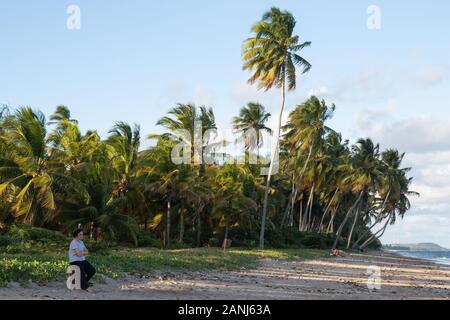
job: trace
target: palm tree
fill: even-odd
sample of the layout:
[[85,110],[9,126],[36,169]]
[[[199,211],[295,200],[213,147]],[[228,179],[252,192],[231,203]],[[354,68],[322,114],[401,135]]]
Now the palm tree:
[[310,63],[296,53],[312,43],[306,42],[299,44],[299,37],[293,34],[296,21],[292,14],[274,7],[263,15],[262,20],[254,25],[251,30],[255,35],[244,42],[242,58],[244,62],[243,69],[254,71],[249,80],[251,84],[258,82],[258,88],[268,90],[275,86],[281,89],[282,100],[279,113],[275,141],[275,147],[272,151],[271,161],[267,178],[264,200],[260,237],[260,248],[264,248],[264,238],[265,222],[267,214],[268,199],[271,177],[274,168],[275,154],[278,150],[282,116],[285,105],[285,98],[286,88],[289,90],[294,90],[296,86],[296,66],[302,67],[302,73],[306,73],[311,67]]
[[71,119],[71,114],[70,110],[67,106],[61,105],[57,107],[55,111],[50,117],[51,122],[48,122],[49,125],[56,124],[59,126],[65,125],[63,124],[67,123],[73,123],[77,124],[78,122],[77,120],[73,119]]
[[[349,161],[349,157],[348,140],[342,141],[342,135],[334,131],[326,135],[324,146],[325,161],[324,163],[326,179],[323,190],[323,200],[327,203],[323,212],[320,224],[320,232],[325,232],[327,233],[332,232],[334,220],[336,215],[337,209],[340,205],[343,193],[340,189],[341,181],[344,173],[340,168]],[[329,216],[328,226],[325,228],[325,219]]]
[[248,103],[246,107],[241,108],[239,116],[233,118],[232,124],[235,131],[241,135],[240,139],[244,141],[245,148],[247,151],[257,149],[257,157],[259,157],[259,149],[263,143],[262,132],[272,133],[272,130],[266,126],[266,124],[270,116],[270,113],[267,113],[263,105],[256,103]]
[[103,165],[98,163],[89,167],[89,171],[85,175],[86,195],[76,193],[67,198],[61,211],[61,216],[67,228],[72,228],[78,225],[89,225],[91,236],[96,241],[101,232],[107,240],[117,239],[119,235],[126,236],[131,239],[137,244],[137,226],[135,220],[131,217],[123,213],[128,200],[123,196],[118,197],[114,195],[114,185],[112,178],[111,172],[105,169]]
[[112,161],[112,165],[116,172],[118,179],[116,183],[116,193],[120,196],[125,194],[132,186],[132,177],[137,166],[138,160],[138,155],[140,143],[140,127],[135,124],[133,128],[128,124],[120,121],[116,123],[114,127],[109,132],[111,134],[108,140],[109,145],[111,145],[115,152]]
[[5,139],[7,144],[8,154],[2,154],[0,161],[0,195],[7,190],[12,190],[16,192],[12,209],[17,217],[22,217],[24,222],[35,225],[51,218],[55,211],[55,188],[65,191],[72,180],[62,174],[58,173],[49,166],[49,156],[47,152],[46,138],[45,117],[41,112],[33,111],[30,107],[19,108],[14,115],[7,118],[3,123]]
[[49,149],[49,154],[53,166],[61,168],[61,172],[70,176],[74,176],[78,173],[81,173],[92,161],[101,145],[100,136],[95,132],[90,132],[83,136],[81,133],[77,123],[65,122],[57,127],[48,137]]
[[[335,110],[335,105],[329,106],[324,101],[320,101],[317,97],[313,96],[304,103],[298,106],[290,113],[288,123],[282,128],[286,132],[283,138],[283,143],[286,149],[290,150],[294,156],[289,156],[293,161],[291,165],[295,174],[296,168],[302,168],[300,172],[296,174],[293,191],[290,196],[290,200],[284,214],[286,216],[290,207],[297,196],[298,191],[301,186],[303,178],[313,156],[319,153],[324,147],[325,136],[334,131],[324,123],[331,118]],[[309,202],[312,207],[312,198]],[[310,197],[314,194],[311,192]],[[307,157],[303,156],[307,153]],[[313,192],[316,186],[313,187]]]
[[405,154],[400,154],[396,149],[388,149],[381,154],[383,175],[378,193],[380,194],[379,209],[374,222],[368,230],[369,232],[379,223],[385,219],[385,224],[379,230],[371,234],[369,238],[364,243],[360,245],[359,244],[363,237],[367,235],[366,231],[353,245],[353,247],[359,246],[361,250],[375,240],[380,238],[384,233],[388,225],[395,223],[397,216],[403,218],[404,214],[410,209],[410,202],[407,196],[419,196],[419,193],[408,189],[413,179],[405,176],[412,168],[400,168]]
[[346,185],[354,194],[358,194],[357,199],[349,209],[337,231],[335,241],[332,248],[335,249],[342,233],[343,229],[351,215],[352,212],[356,210],[354,217],[354,221],[348,237],[347,247],[349,247],[354,229],[358,220],[360,209],[358,208],[364,196],[368,196],[369,192],[372,192],[378,188],[381,179],[383,175],[379,159],[379,144],[375,145],[371,139],[358,139],[357,144],[352,147],[352,153],[350,163],[342,166],[346,173],[346,177],[342,179],[342,184]]
[[223,244],[223,248],[226,249],[228,241],[228,228],[242,221],[252,219],[252,212],[256,211],[257,207],[256,203],[251,198],[245,194],[244,188],[245,184],[243,182],[249,178],[253,178],[249,170],[242,166],[234,164],[227,164],[222,169],[217,171],[217,174],[214,179],[217,186],[216,198],[214,203],[213,214],[220,220],[219,225],[225,229],[225,234]]
[[[191,151],[191,158],[194,164],[201,163],[200,159],[202,159],[204,147],[203,140],[198,142],[198,134],[204,135],[207,130],[213,129],[217,129],[215,121],[215,117],[212,108],[206,108],[205,106],[201,106],[199,111],[196,106],[192,104],[179,104],[168,112],[168,115],[158,120],[156,124],[164,127],[169,131],[161,135],[173,140],[182,140]],[[149,138],[158,138],[160,135],[149,135]],[[198,154],[200,151],[202,154]]]
[[172,212],[174,208],[174,203],[179,202],[182,198],[184,194],[189,192],[189,190],[192,186],[190,177],[191,173],[184,167],[175,169],[161,176],[160,179],[155,182],[151,183],[146,187],[145,192],[155,194],[162,195],[167,204],[166,211],[166,219],[165,242],[166,246],[170,245],[171,237],[171,228]]

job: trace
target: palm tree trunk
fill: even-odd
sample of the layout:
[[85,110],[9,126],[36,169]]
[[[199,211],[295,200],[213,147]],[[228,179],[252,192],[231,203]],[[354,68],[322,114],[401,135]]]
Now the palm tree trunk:
[[310,195],[311,200],[310,202],[310,206],[308,214],[308,220],[307,231],[311,230],[312,226],[312,213],[314,198],[314,194],[315,184],[313,184]]
[[278,121],[278,125],[276,139],[275,147],[272,151],[271,160],[265,188],[264,201],[262,216],[259,244],[260,249],[264,249],[264,242],[265,226],[267,214],[268,204],[268,198],[270,187],[271,178],[273,171],[275,158],[278,151],[279,145],[279,140],[281,128],[282,119],[282,115],[284,110],[285,102],[285,81],[283,78],[281,87],[282,95],[282,101],[279,114]]
[[183,242],[184,232],[184,216],[182,210],[180,210],[180,218],[179,235],[179,242],[181,243]]
[[361,199],[364,192],[364,190],[362,190],[359,195],[358,199],[357,200],[348,211],[343,221],[339,227],[336,233],[336,237],[332,247],[333,250],[336,249],[338,242],[344,227],[346,223],[349,218],[351,213],[356,207]]
[[300,201],[299,217],[299,225],[298,230],[301,231],[302,231],[301,229],[302,225],[303,213],[303,200]]
[[[280,227],[283,228],[286,220],[287,220],[290,213],[293,212],[294,208],[294,197],[289,197],[286,208],[283,215]],[[292,187],[291,196],[295,191],[294,175],[292,178]]]
[[170,199],[167,203],[167,213],[166,220],[167,218],[166,225],[166,245],[169,245],[170,243],[170,229],[171,209],[171,204]]
[[260,133],[258,129],[257,132],[257,143],[256,150],[257,148],[256,164],[260,163],[259,162],[259,155],[260,139]]
[[381,212],[382,212],[385,207],[387,200],[390,194],[391,190],[389,188],[389,191],[385,198],[382,206],[381,211],[377,217],[376,221],[370,226],[368,230],[367,230],[356,240],[352,246],[352,248],[356,248],[365,236],[381,221],[383,216]]
[[357,210],[356,211],[353,223],[347,240],[347,244],[346,248],[349,249],[353,233],[355,227],[357,222],[358,216],[359,218],[360,208],[361,206],[359,205]]
[[198,248],[201,247],[201,220],[200,211],[198,210],[196,210],[197,224],[197,246]]
[[326,234],[333,233],[334,231],[334,221],[338,208],[338,206],[337,206],[333,209],[332,213],[331,218],[327,227]]
[[373,226],[370,226],[368,230],[367,230],[356,240],[352,246],[352,248],[356,248],[359,244],[365,237],[368,233],[370,233],[373,228],[380,222],[381,222],[382,219],[380,219],[381,215],[380,215],[372,225]]
[[[388,224],[390,221],[390,217],[389,217],[383,227],[383,228],[378,231],[374,234],[359,247],[360,249],[364,249],[367,246],[373,241],[376,239],[379,239],[384,233],[386,229]],[[381,233],[381,234],[378,233],[382,232]]]
[[323,231],[324,223],[325,218],[327,214],[328,213],[331,206],[332,202],[337,194],[339,188],[337,188],[333,196],[329,202],[322,216],[320,224],[320,232],[322,232]]
[[[301,172],[295,184],[294,192],[290,194],[290,199],[288,202],[284,215],[286,215],[288,211],[291,204],[295,202],[295,199],[298,193],[299,186],[301,183],[305,173],[311,157],[312,155],[312,149],[313,145],[311,145],[309,149],[308,156],[303,167]],[[293,201],[290,200],[292,199]]]
[[225,228],[225,233],[223,242],[222,246],[224,251],[225,251],[228,245],[228,225],[226,225]]
[[306,211],[304,215],[304,219],[302,227],[302,231],[308,231],[308,227],[310,223],[311,214],[311,210],[312,206],[311,204],[313,199],[314,185],[314,183],[311,189],[306,207]]

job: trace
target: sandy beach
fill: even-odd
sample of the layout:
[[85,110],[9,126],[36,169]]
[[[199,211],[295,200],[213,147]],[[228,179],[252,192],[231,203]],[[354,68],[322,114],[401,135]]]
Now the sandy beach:
[[[439,265],[423,260],[398,256],[388,252],[373,252],[361,254],[347,254],[341,257],[294,261],[282,261],[263,259],[259,267],[246,270],[221,272],[213,271],[209,272],[155,273],[143,278],[129,277],[117,281],[109,279],[95,285],[91,293],[67,290],[65,283],[55,282],[42,287],[32,283],[27,289],[13,283],[6,288],[0,289],[0,300],[13,299],[82,300],[111,299],[116,300],[127,299],[164,300],[168,299],[175,300],[181,299],[194,300],[222,299],[227,300],[250,299],[262,300],[269,299],[289,300],[306,299],[450,299],[450,266]],[[381,272],[380,290],[368,288],[369,267],[379,267]]]

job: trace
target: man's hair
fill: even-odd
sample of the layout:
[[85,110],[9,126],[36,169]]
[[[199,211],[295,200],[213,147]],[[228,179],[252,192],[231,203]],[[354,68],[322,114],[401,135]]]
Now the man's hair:
[[80,228],[79,228],[73,231],[73,237],[76,238],[79,234],[80,233],[84,230]]

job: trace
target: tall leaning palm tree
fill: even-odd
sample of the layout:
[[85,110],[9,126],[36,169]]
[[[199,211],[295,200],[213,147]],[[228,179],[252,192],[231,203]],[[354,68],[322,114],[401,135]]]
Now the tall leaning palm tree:
[[279,113],[275,147],[272,151],[272,156],[266,183],[261,225],[260,240],[260,248],[264,248],[264,238],[265,222],[267,214],[268,199],[271,177],[273,172],[275,157],[279,144],[279,140],[282,117],[285,105],[285,100],[286,88],[293,91],[296,87],[296,66],[301,67],[302,73],[306,73],[311,67],[310,63],[296,53],[311,44],[310,42],[299,43],[299,37],[293,34],[296,21],[292,14],[274,7],[263,15],[262,20],[256,23],[251,30],[256,35],[244,41],[242,58],[244,62],[243,69],[252,71],[253,73],[249,80],[250,84],[258,83],[258,89],[268,90],[274,87],[281,89],[282,100]]
[[270,133],[273,131],[265,125],[270,117],[270,113],[266,112],[264,106],[258,103],[248,103],[245,107],[241,108],[239,116],[233,118],[232,124],[235,131],[241,135],[240,137],[244,142],[245,148],[247,151],[257,149],[258,151],[258,157],[259,155],[259,149],[263,143],[262,136],[262,132],[266,132]]

